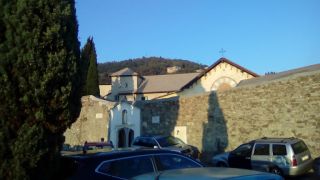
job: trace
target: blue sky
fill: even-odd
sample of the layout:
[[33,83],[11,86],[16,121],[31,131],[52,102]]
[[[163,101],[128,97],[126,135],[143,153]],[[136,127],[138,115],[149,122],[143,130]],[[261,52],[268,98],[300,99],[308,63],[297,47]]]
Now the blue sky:
[[77,15],[79,26],[79,38],[82,47],[89,36],[93,36],[98,56],[98,62],[117,61],[132,58],[155,56],[184,59],[207,65],[211,65],[222,56],[218,51],[223,47],[226,51],[224,57],[259,74],[271,71],[278,72],[308,65],[320,63],[320,0],[314,0],[89,0],[76,0]]

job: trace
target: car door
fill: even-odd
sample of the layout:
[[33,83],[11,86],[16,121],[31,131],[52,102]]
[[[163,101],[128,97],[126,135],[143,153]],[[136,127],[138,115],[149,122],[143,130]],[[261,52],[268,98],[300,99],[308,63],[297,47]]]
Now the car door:
[[245,144],[241,145],[237,148],[235,150],[231,151],[228,158],[228,162],[230,167],[239,168],[251,169],[251,157],[253,144],[252,144],[248,143],[250,144]]
[[254,147],[253,154],[251,160],[252,165],[252,169],[259,171],[268,171],[269,167],[272,163],[271,162],[270,145],[269,143],[256,143]]

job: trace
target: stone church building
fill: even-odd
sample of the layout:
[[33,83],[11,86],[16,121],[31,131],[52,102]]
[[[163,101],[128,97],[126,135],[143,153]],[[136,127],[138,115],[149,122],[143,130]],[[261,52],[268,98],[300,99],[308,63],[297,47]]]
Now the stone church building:
[[[212,91],[224,91],[236,86],[240,81],[257,77],[257,74],[225,58],[221,58],[213,64],[201,72],[178,74],[157,75],[149,76],[143,76],[135,72],[128,68],[125,68],[111,74],[112,85],[108,92],[105,92],[104,98],[113,105],[109,105],[108,112],[105,116],[109,116],[110,120],[105,128],[108,127],[108,139],[112,141],[116,147],[129,147],[133,139],[141,134],[141,119],[140,114],[141,108],[136,105],[139,101],[163,99],[177,97],[185,97],[197,95]],[[186,127],[175,127],[175,132],[180,132],[172,135],[179,136],[182,140],[187,141],[186,134]],[[159,116],[152,117],[154,122],[160,121]],[[102,111],[98,117],[102,116],[103,112]]]
[[178,96],[191,96],[212,91],[222,91],[234,87],[242,80],[258,77],[257,74],[225,58],[221,58],[212,65],[201,72],[178,74],[143,76],[127,68],[122,69],[112,74],[111,75],[112,83],[111,90],[104,95],[107,100],[114,101],[119,101],[123,100],[130,101],[160,99]]
[[203,155],[208,157],[213,154],[234,148],[241,143],[266,136],[273,137],[296,137],[304,139],[314,155],[319,155],[320,149],[320,111],[320,64],[260,77],[251,71],[225,58],[221,58],[201,73],[172,74],[153,76],[142,76],[128,68],[123,69],[112,74],[112,87],[106,95],[107,100],[90,96],[86,96],[81,99],[83,105],[79,118],[65,133],[65,143],[72,146],[81,145],[86,141],[98,141],[102,138],[113,142],[116,148],[129,147],[135,137],[145,134],[170,134],[180,138],[187,143],[197,146],[201,151]]

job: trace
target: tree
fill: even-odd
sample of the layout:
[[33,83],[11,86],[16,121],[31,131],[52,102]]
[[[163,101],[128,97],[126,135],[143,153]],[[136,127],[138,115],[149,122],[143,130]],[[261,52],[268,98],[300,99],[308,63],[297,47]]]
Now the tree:
[[83,91],[82,95],[91,95],[98,96],[100,95],[99,86],[99,82],[97,66],[97,57],[95,47],[95,45],[92,37],[88,37],[86,45],[82,48],[81,55],[81,59],[82,79]]
[[80,100],[79,55],[78,26],[76,18],[74,0],[0,0],[0,103],[0,179],[50,179],[58,168],[60,150],[64,141],[63,133],[76,119],[79,114],[81,105]]

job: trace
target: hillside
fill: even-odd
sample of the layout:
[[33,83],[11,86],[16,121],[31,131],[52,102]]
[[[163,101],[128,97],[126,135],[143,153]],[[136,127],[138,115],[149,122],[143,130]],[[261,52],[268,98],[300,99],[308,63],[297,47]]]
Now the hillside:
[[176,73],[185,73],[194,72],[199,69],[202,69],[206,66],[191,61],[178,59],[170,59],[159,57],[143,57],[141,58],[131,59],[115,62],[117,61],[102,63],[98,63],[99,81],[100,84],[111,84],[111,81],[109,75],[123,68],[128,67],[134,71],[142,75],[154,75],[167,74],[167,67],[176,66],[178,66],[182,68]]

